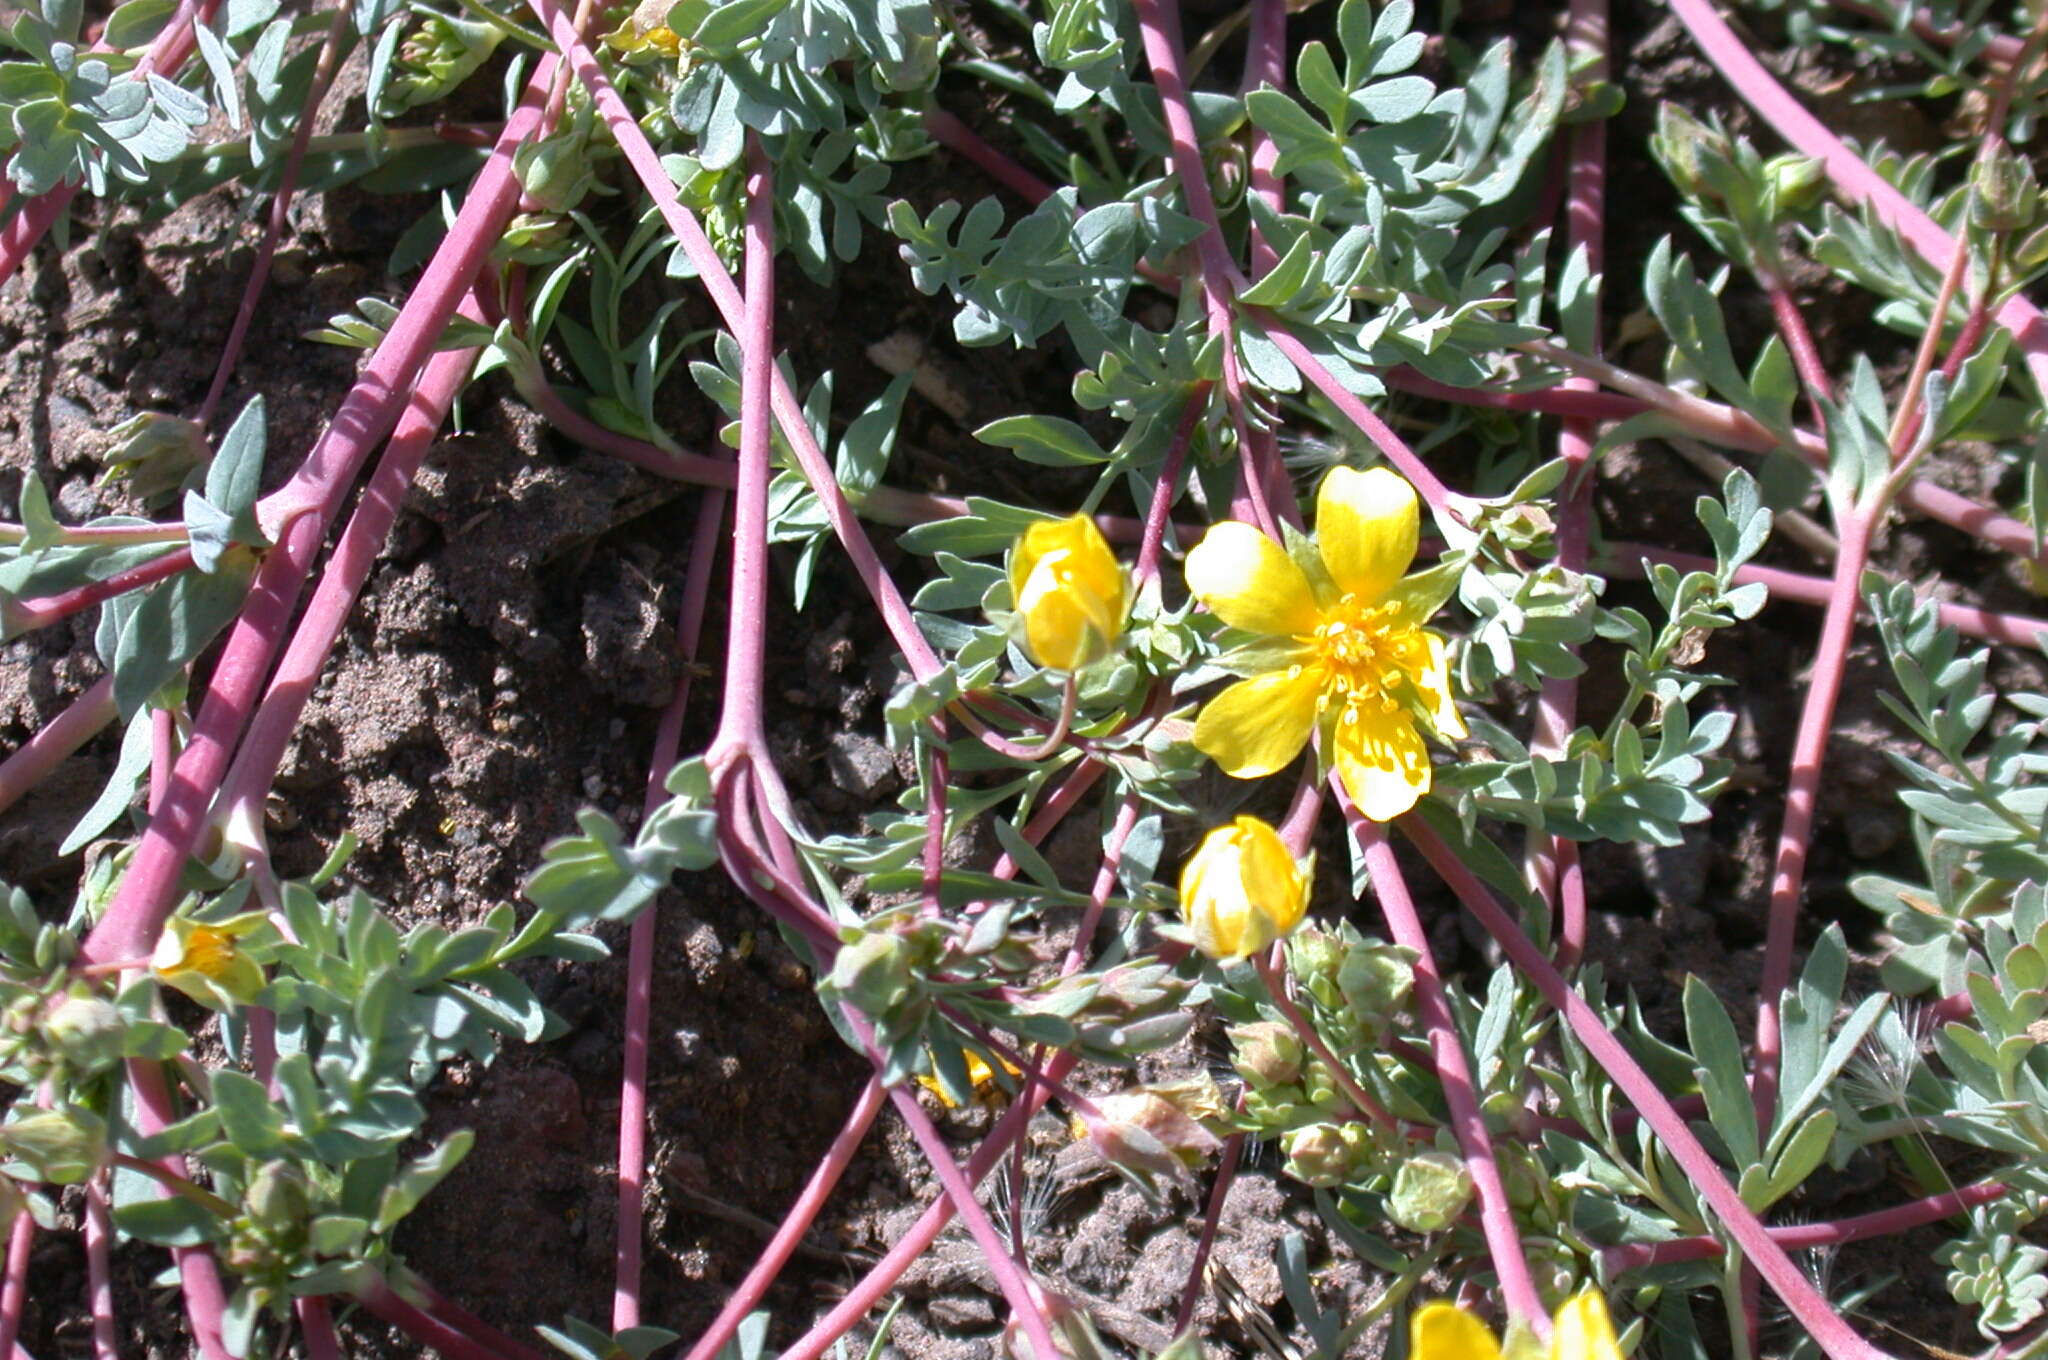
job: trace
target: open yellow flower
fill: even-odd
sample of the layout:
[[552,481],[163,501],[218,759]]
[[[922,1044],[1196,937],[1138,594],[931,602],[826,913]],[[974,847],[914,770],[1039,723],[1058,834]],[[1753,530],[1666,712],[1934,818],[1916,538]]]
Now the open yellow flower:
[[1307,878],[1276,831],[1262,819],[1240,815],[1231,824],[1212,829],[1184,866],[1180,881],[1181,907],[1197,948],[1210,957],[1225,961],[1245,958],[1292,932],[1304,917],[1307,898]]
[[1009,557],[1008,578],[1026,652],[1041,666],[1057,670],[1076,671],[1107,655],[1122,634],[1130,600],[1126,575],[1090,515],[1078,513],[1065,519],[1033,522],[1019,538]]
[[1287,766],[1316,732],[1352,800],[1368,819],[1386,821],[1407,812],[1432,784],[1424,727],[1449,740],[1467,734],[1451,696],[1445,639],[1422,626],[1439,602],[1438,592],[1404,576],[1419,543],[1419,508],[1414,488],[1392,471],[1337,468],[1325,478],[1318,495],[1315,552],[1302,562],[1251,525],[1229,520],[1213,526],[1188,556],[1185,573],[1191,592],[1226,624],[1262,637],[1243,652],[1248,676],[1207,703],[1197,719],[1194,744],[1231,776],[1256,779]]
[[[1438,1301],[1422,1307],[1411,1318],[1410,1360],[1503,1360],[1502,1345],[1482,1321],[1455,1305]],[[1546,1360],[1624,1360],[1603,1295],[1589,1288],[1563,1303],[1553,1316],[1553,1333]]]
[[237,942],[263,929],[268,919],[263,912],[249,912],[207,924],[180,916],[169,919],[151,956],[151,970],[159,980],[212,1009],[224,1010],[252,1003],[268,981],[261,966]]

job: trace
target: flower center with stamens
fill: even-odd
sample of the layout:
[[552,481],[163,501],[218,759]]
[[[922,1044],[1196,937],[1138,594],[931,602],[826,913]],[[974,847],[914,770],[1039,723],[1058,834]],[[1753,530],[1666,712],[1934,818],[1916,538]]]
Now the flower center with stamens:
[[1367,605],[1348,593],[1327,610],[1316,630],[1297,639],[1310,647],[1326,680],[1317,701],[1318,713],[1326,712],[1333,703],[1343,705],[1345,722],[1357,722],[1361,711],[1370,707],[1389,714],[1403,707],[1397,695],[1404,683],[1413,629],[1398,624],[1399,605],[1389,602]]

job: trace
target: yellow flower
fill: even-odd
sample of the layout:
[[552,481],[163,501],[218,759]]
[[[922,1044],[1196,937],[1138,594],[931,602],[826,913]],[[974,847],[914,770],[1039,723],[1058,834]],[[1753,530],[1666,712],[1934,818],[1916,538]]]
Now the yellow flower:
[[1391,471],[1337,468],[1326,477],[1318,495],[1316,554],[1304,564],[1252,526],[1231,520],[1214,525],[1186,559],[1190,591],[1226,625],[1262,636],[1246,665],[1251,674],[1206,704],[1197,720],[1194,744],[1231,776],[1256,779],[1290,764],[1315,731],[1354,803],[1368,819],[1387,821],[1408,811],[1431,786],[1431,766],[1422,726],[1449,740],[1467,734],[1451,697],[1445,640],[1422,625],[1439,600],[1420,577],[1403,580],[1418,543],[1419,513],[1414,488]]
[[[969,1082],[975,1104],[990,1110],[1001,1108],[1009,1099],[1008,1093],[997,1081],[993,1070],[982,1055],[971,1050],[963,1050]],[[931,1093],[948,1109],[959,1108],[935,1076],[920,1073],[915,1080]],[[1021,1075],[1018,1068],[1003,1059],[1003,1069],[1013,1077]]]
[[1183,868],[1179,886],[1182,909],[1197,949],[1218,960],[1243,959],[1294,931],[1306,914],[1307,878],[1272,826],[1253,816],[1239,816],[1231,824],[1211,830]]
[[[1503,1349],[1490,1330],[1473,1315],[1452,1304],[1437,1301],[1421,1308],[1411,1319],[1410,1360],[1502,1360]],[[1624,1360],[1603,1296],[1590,1288],[1563,1303],[1554,1314],[1552,1338],[1546,1360]]]
[[262,968],[236,941],[265,927],[267,919],[263,912],[251,912],[217,922],[203,923],[177,916],[168,921],[152,955],[150,968],[159,980],[211,1008],[226,1010],[233,1004],[252,1003],[267,983]]
[[1008,578],[1027,653],[1042,667],[1073,672],[1107,655],[1121,635],[1129,602],[1126,575],[1089,515],[1079,513],[1066,519],[1039,521],[1026,528],[1009,555]]

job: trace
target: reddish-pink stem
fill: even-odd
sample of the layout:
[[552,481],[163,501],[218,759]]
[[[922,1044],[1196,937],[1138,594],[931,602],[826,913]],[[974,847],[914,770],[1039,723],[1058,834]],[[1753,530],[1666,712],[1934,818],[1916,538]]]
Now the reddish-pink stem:
[[[647,1129],[646,1099],[657,905],[651,901],[632,924],[629,941],[623,1040],[618,1159],[618,1220],[616,1232],[613,1331],[639,1325]],[[663,715],[656,736],[642,816],[649,815],[668,798],[665,781],[677,758],[703,626],[712,572],[717,556],[726,498],[722,490],[707,491],[700,505],[677,628],[678,652],[685,664],[674,696]]]
[[[1604,119],[1579,124],[1571,139],[1565,211],[1567,251],[1585,251],[1588,271],[1597,278],[1603,268],[1606,173],[1606,131]],[[1587,927],[1586,899],[1577,843],[1565,837],[1530,836],[1527,873],[1538,895],[1555,909],[1557,920],[1556,960],[1561,968],[1571,968],[1583,953]],[[1589,419],[1567,418],[1558,435],[1558,450],[1567,467],[1559,504],[1557,563],[1566,571],[1584,571],[1591,518],[1592,470],[1588,463],[1597,431]],[[1547,677],[1540,690],[1531,744],[1532,750],[1545,756],[1561,753],[1577,720],[1578,676]],[[1595,62],[1586,72],[1590,79],[1605,79],[1608,17],[1606,0],[1571,0],[1567,41],[1582,52],[1594,54]],[[1590,393],[1598,390],[1595,380],[1575,375],[1564,380],[1565,389]]]
[[1859,601],[1859,586],[1881,504],[1865,502],[1852,508],[1837,526],[1840,544],[1819,640],[1795,737],[1781,833],[1775,855],[1754,1050],[1753,1096],[1761,1119],[1767,1127],[1775,1105],[1780,1047],[1780,1000],[1791,979],[1797,920],[1827,741],[1840,692]]
[[[1789,1250],[1836,1246],[1859,1240],[1904,1232],[1997,1201],[2011,1193],[2009,1186],[1997,1181],[1983,1181],[1888,1208],[1830,1222],[1789,1225],[1767,1229],[1772,1241]],[[1601,1253],[1603,1275],[1612,1276],[1627,1270],[1712,1258],[1721,1255],[1725,1246],[1711,1234],[1652,1243],[1631,1243],[1604,1249]]]
[[0,609],[0,619],[4,619],[6,632],[9,636],[44,627],[128,592],[144,589],[192,567],[193,560],[191,548],[182,548],[97,581],[90,582],[52,596],[10,602]]
[[1541,993],[1662,1142],[1699,1195],[1830,1360],[1884,1360],[1884,1353],[1850,1329],[1744,1203],[1724,1172],[1629,1051],[1535,945],[1481,881],[1422,818],[1405,817],[1400,826],[1441,877],[1493,937],[1516,968]]
[[[228,1300],[212,1252],[206,1247],[173,1247],[172,1258],[179,1271],[183,1303],[189,1327],[203,1360],[229,1360],[221,1335],[221,1323]],[[177,1111],[160,1065],[154,1062],[130,1059],[125,1067],[134,1102],[134,1124],[137,1133],[145,1139],[159,1132],[177,1119]],[[189,1169],[182,1155],[173,1153],[157,1163],[171,1177],[189,1181]]]
[[759,1303],[801,1241],[858,1150],[881,1107],[886,1092],[877,1079],[870,1079],[852,1108],[843,1127],[763,1253],[706,1332],[688,1354],[685,1360],[711,1360],[735,1333],[740,1323]]
[[[1711,0],[1670,0],[1671,8],[1705,54],[1745,101],[1796,149],[1823,162],[1835,187],[1849,199],[1865,202],[1927,260],[1945,269],[1956,252],[1957,243],[1810,113],[1768,71],[1717,12]],[[2038,386],[2048,386],[2048,325],[2039,309],[2017,292],[1998,307],[1997,318],[2014,335]]]
[[1414,954],[1414,998],[1417,1018],[1429,1033],[1431,1051],[1455,1135],[1478,1201],[1481,1225],[1511,1319],[1518,1318],[1546,1340],[1551,1320],[1530,1271],[1462,1044],[1430,943],[1383,827],[1358,813],[1339,783],[1335,788],[1394,942]]
[[336,3],[334,15],[322,44],[313,77],[302,102],[295,134],[281,167],[280,178],[271,203],[265,231],[212,380],[196,420],[202,430],[210,425],[236,366],[265,287],[277,246],[287,226],[289,210],[317,113],[337,73],[344,43],[349,40],[354,9],[349,3]]
[[179,877],[206,823],[206,814],[325,532],[365,456],[397,421],[412,385],[516,202],[519,186],[510,153],[539,127],[538,101],[556,64],[549,57],[541,62],[527,93],[424,276],[319,441],[287,484],[261,504],[273,514],[264,524],[278,544],[263,560],[242,611],[225,642],[189,745],[181,755],[169,793],[147,829],[114,901],[83,946],[83,963],[146,955],[175,898]]
[[[1966,635],[2009,646],[2033,648],[2048,631],[2048,619],[1985,610],[1971,606],[1943,603],[1937,606],[1940,623]],[[1682,571],[1714,571],[1716,563],[1710,558],[1637,543],[1608,544],[1609,559],[1602,568],[1611,576],[1637,580],[1644,576],[1644,562],[1668,564]],[[1831,580],[1773,567],[1750,564],[1738,568],[1732,579],[1738,584],[1757,582],[1767,585],[1773,598],[1812,604],[1826,604],[1832,594]]]
[[957,117],[941,108],[933,107],[923,114],[924,127],[936,142],[968,160],[992,179],[1035,205],[1053,194],[1053,187],[1037,177],[987,142]]
[[[106,1200],[104,1180],[95,1176],[85,1187],[84,1241],[87,1261],[88,1303],[95,1360],[119,1360],[110,1264],[114,1233]],[[7,1353],[7,1347],[0,1347],[0,1354]]]
[[29,790],[37,786],[48,773],[106,727],[117,715],[111,675],[102,677],[0,763],[0,810],[5,810]]
[[307,1360],[342,1360],[342,1355],[334,1329],[330,1310],[325,1296],[301,1296],[294,1300],[294,1310]]
[[34,1239],[35,1223],[25,1208],[14,1216],[9,1234],[4,1277],[0,1277],[0,1355],[11,1355],[15,1348],[26,1306],[28,1265]]

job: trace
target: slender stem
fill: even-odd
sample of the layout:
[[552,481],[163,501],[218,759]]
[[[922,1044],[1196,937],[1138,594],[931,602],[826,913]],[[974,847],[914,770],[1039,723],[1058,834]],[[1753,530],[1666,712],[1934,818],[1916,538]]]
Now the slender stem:
[[1116,883],[1125,845],[1136,826],[1142,806],[1138,793],[1133,791],[1125,793],[1119,802],[1113,823],[1103,843],[1103,853],[1087,906],[1082,915],[1062,966],[1062,974],[1070,974],[1078,970],[1085,961],[1109,896]]
[[[395,522],[409,488],[471,372],[479,350],[438,352],[429,362],[328,562],[222,783],[218,803],[230,838],[263,861],[264,802],[300,720]],[[474,320],[478,310],[466,302],[460,312]]]
[[[2048,630],[2048,619],[1985,610],[1970,606],[1942,603],[1937,606],[1940,623],[1966,635],[2009,646],[2035,648]],[[1714,559],[1639,543],[1609,543],[1602,570],[1615,578],[1642,579],[1645,562],[1667,564],[1684,571],[1714,571]],[[1738,568],[1732,579],[1739,584],[1758,582],[1767,585],[1773,598],[1809,604],[1826,604],[1834,587],[1830,579],[1752,564]],[[1865,607],[1859,595],[1858,607]]]
[[380,1277],[374,1276],[356,1288],[355,1297],[366,1311],[403,1331],[435,1352],[452,1360],[538,1360],[537,1353],[524,1349],[516,1355],[479,1341],[457,1326],[437,1317],[403,1297]]
[[303,98],[293,139],[282,164],[279,181],[272,198],[265,231],[210,386],[195,420],[202,430],[211,424],[236,366],[268,278],[277,245],[288,225],[288,214],[319,107],[327,95],[347,48],[353,44],[352,23],[354,6],[336,1],[332,20],[323,41],[312,79]]
[[[1835,188],[1850,200],[1868,203],[1880,220],[1894,229],[1925,258],[1943,267],[1953,258],[1957,243],[1810,113],[1776,80],[1722,19],[1711,0],[1670,0],[1671,10],[1734,89],[1769,124],[1801,153],[1821,159]],[[2038,387],[2048,388],[2048,319],[2022,295],[2017,292],[1998,306],[1997,319],[2013,334]]]
[[29,1259],[34,1242],[35,1222],[24,1208],[14,1216],[8,1237],[4,1276],[0,1276],[0,1355],[12,1356],[26,1309]]
[[[214,1258],[207,1246],[172,1247],[172,1259],[178,1268],[187,1323],[203,1360],[228,1360],[220,1329],[228,1300]],[[140,1137],[151,1137],[175,1121],[177,1113],[160,1064],[133,1058],[126,1063],[127,1080],[134,1099],[134,1127]],[[163,1172],[189,1183],[188,1168],[182,1155],[170,1154],[160,1163]]]
[[[617,1162],[619,1175],[613,1322],[614,1332],[639,1325],[647,1122],[647,1086],[656,928],[659,902],[649,904],[633,921],[629,937]],[[678,653],[684,664],[676,692],[659,723],[643,807],[643,818],[667,800],[665,781],[678,756],[702,632],[712,573],[717,556],[726,498],[724,491],[711,490],[701,500],[677,627]]]
[[1761,1121],[1767,1129],[1775,1106],[1780,1050],[1780,1001],[1791,979],[1796,926],[1826,747],[1845,672],[1847,654],[1859,602],[1859,586],[1881,505],[1859,504],[1838,527],[1842,540],[1794,743],[1768,908],[1767,935],[1755,1034],[1753,1096]]
[[[1584,951],[1587,927],[1587,903],[1577,843],[1564,836],[1531,835],[1526,858],[1526,876],[1541,899],[1553,906],[1557,918],[1555,956],[1561,969],[1573,967]],[[1593,120],[1575,127],[1571,141],[1565,216],[1567,251],[1584,252],[1589,273],[1597,279],[1603,269],[1606,196],[1606,128],[1604,120]],[[1590,529],[1593,470],[1589,462],[1597,431],[1592,421],[1574,417],[1562,422],[1557,447],[1567,469],[1560,496],[1557,542],[1557,566],[1574,573],[1585,570]],[[1547,677],[1540,690],[1531,741],[1531,752],[1547,756],[1561,755],[1576,723],[1579,678],[1574,675]],[[1591,79],[1605,79],[1608,42],[1608,0],[1571,0],[1567,41],[1590,59],[1585,71]],[[1562,384],[1569,390],[1593,393],[1598,387],[1592,379],[1574,374]]]
[[99,580],[81,585],[52,596],[0,603],[0,619],[7,637],[42,628],[126,593],[147,588],[194,566],[191,548],[187,547],[174,550],[154,559]]
[[1417,1018],[1429,1033],[1432,1053],[1454,1133],[1475,1189],[1482,1229],[1511,1318],[1518,1318],[1543,1339],[1549,1338],[1550,1318],[1529,1268],[1457,1026],[1433,952],[1383,826],[1357,812],[1339,782],[1336,791],[1394,942],[1414,954],[1414,999]]
[[[730,331],[743,331],[744,309],[740,293],[697,219],[678,199],[677,189],[635,117],[613,87],[602,66],[553,0],[528,0],[585,87],[655,207],[675,235]],[[914,676],[926,680],[938,672],[941,665],[916,625],[906,601],[885,570],[842,491],[787,382],[771,367],[774,383],[772,399],[777,422],[842,545],[857,578],[868,591]]]
[[0,762],[0,810],[4,810],[37,785],[55,768],[105,728],[117,715],[112,678],[109,674],[94,683],[61,713]]
[[1061,692],[1061,704],[1054,722],[1040,742],[1028,744],[1013,741],[992,730],[976,716],[965,701],[957,701],[948,705],[947,711],[956,718],[990,750],[1014,760],[1035,763],[1057,754],[1067,742],[1075,712],[1078,694],[1078,675],[1068,671]]
[[294,1308],[307,1360],[344,1360],[334,1329],[330,1310],[325,1296],[313,1295],[294,1299]]
[[[2003,1182],[1987,1180],[1888,1208],[1830,1222],[1791,1225],[1767,1229],[1770,1239],[1788,1250],[1811,1249],[1904,1232],[1998,1200],[2012,1192]],[[1712,1258],[1723,1254],[1724,1244],[1711,1234],[1651,1243],[1632,1243],[1606,1248],[1601,1253],[1602,1275],[1611,1277],[1627,1270]]]
[[1332,1079],[1362,1117],[1384,1129],[1395,1128],[1395,1122],[1389,1112],[1358,1084],[1344,1064],[1294,1002],[1289,989],[1290,976],[1277,965],[1272,953],[1262,953],[1253,960],[1260,979],[1282,1015],[1308,1049],[1328,1070]]
[[[88,1303],[95,1360],[119,1360],[110,1262],[114,1233],[108,1208],[104,1178],[96,1177],[86,1183],[84,1198],[85,1207],[84,1238],[87,1259]],[[0,1355],[9,1354],[9,1348],[0,1345]]]
[[1174,1331],[1177,1336],[1186,1332],[1192,1324],[1204,1282],[1207,1264],[1220,1228],[1220,1218],[1241,1162],[1246,1136],[1242,1131],[1232,1134],[1225,1140],[1187,1278],[1176,1309]]
[[687,1354],[686,1360],[712,1360],[735,1333],[746,1316],[760,1303],[850,1164],[878,1114],[886,1094],[878,1078],[870,1078],[848,1115],[847,1120],[763,1253],[705,1333]]
[[1723,1170],[1624,1045],[1527,936],[1491,892],[1422,818],[1410,816],[1400,826],[1457,896],[1500,945],[1510,962],[1536,987],[1665,1146],[1695,1190],[1830,1360],[1884,1360],[1884,1353],[1855,1333],[1838,1315],[1743,1202]]
[[528,91],[425,273],[329,426],[286,485],[259,504],[259,517],[278,546],[267,554],[220,655],[192,737],[180,759],[167,796],[143,836],[117,895],[83,946],[84,963],[147,953],[175,899],[180,875],[206,824],[206,814],[320,543],[363,459],[398,419],[412,384],[515,205],[519,188],[510,153],[539,128],[538,98],[555,60],[543,58]]

